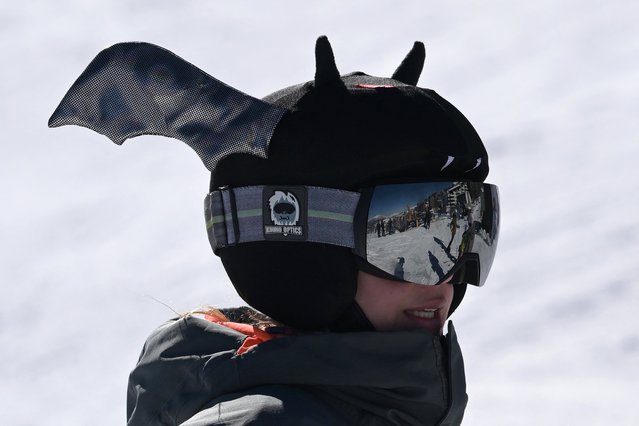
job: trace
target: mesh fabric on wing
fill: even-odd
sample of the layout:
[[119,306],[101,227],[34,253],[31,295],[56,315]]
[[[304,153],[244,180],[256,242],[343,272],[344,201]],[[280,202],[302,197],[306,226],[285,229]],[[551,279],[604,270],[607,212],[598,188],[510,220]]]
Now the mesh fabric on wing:
[[154,134],[180,139],[194,149],[209,170],[213,170],[219,160],[233,153],[251,154],[265,158],[271,135],[286,110],[245,94],[223,83],[167,50],[148,43],[120,43],[104,50],[98,54],[69,90],[49,121],[49,126],[76,125],[86,127],[105,135],[117,144],[122,144],[126,139],[145,134]]

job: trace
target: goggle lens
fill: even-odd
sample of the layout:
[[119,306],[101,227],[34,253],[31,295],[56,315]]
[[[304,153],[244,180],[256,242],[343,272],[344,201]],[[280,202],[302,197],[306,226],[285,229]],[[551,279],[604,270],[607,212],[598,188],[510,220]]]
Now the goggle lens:
[[494,185],[472,182],[424,182],[416,183],[375,186],[372,190],[366,223],[366,241],[363,253],[359,253],[367,262],[398,279],[419,284],[438,284],[452,275],[461,282],[481,286],[485,281],[493,261],[498,239],[499,217],[498,190]]

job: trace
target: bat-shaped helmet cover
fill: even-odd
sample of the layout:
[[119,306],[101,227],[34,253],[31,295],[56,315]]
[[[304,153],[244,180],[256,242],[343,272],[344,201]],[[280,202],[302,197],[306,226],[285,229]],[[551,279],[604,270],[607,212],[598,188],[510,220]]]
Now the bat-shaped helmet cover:
[[[488,158],[483,143],[470,123],[455,107],[432,90],[416,87],[425,59],[424,44],[417,42],[390,78],[373,77],[357,71],[340,77],[328,39],[320,36],[316,45],[316,72],[314,80],[280,90],[260,100],[245,94],[219,81],[165,49],[146,43],[120,43],[104,50],[93,60],[67,93],[49,121],[51,127],[71,124],[84,126],[105,135],[119,145],[129,138],[145,134],[158,134],[182,140],[195,150],[211,173],[210,189],[256,185],[301,185],[334,188],[354,191],[374,184],[419,180],[484,180],[488,173]],[[222,248],[218,253],[239,295],[251,306],[288,325],[308,329],[330,328],[336,330],[366,329],[367,324],[354,300],[358,271],[373,268],[344,247],[308,242],[259,241]],[[466,286],[456,286],[453,310],[461,300]]]

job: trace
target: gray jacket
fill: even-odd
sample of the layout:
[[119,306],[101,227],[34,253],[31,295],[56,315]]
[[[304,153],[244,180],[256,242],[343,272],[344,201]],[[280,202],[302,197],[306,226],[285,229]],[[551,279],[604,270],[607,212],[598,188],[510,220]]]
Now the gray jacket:
[[168,322],[157,329],[147,340],[139,360],[129,379],[127,406],[128,425],[181,425],[186,426],[227,425],[231,426],[250,425],[307,426],[316,425],[457,425],[461,423],[467,400],[462,356],[451,323],[446,338],[436,337],[426,331],[335,333],[309,334],[277,338],[263,343],[240,355],[235,353],[247,336],[234,330],[203,319],[190,316]]

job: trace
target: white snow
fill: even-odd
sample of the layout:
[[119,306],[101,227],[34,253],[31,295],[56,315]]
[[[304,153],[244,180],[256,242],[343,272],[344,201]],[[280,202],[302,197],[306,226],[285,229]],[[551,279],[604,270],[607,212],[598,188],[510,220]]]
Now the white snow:
[[150,330],[174,314],[163,303],[180,312],[205,303],[227,306],[241,303],[208,244],[201,205],[210,179],[198,157],[180,141],[148,136],[128,141],[121,147],[82,127],[46,128],[48,118],[72,82],[102,48],[120,41],[142,40],[162,45],[228,84],[259,98],[282,87],[311,79],[314,74],[314,41],[318,35],[328,34],[341,72],[359,71],[389,77],[416,39],[426,42],[427,62],[419,86],[433,88],[463,111],[484,139],[491,161],[490,183],[500,185],[502,226],[497,257],[485,288],[470,288],[461,307],[453,316],[465,357],[470,398],[464,425],[639,425],[636,397],[639,386],[639,262],[639,119],[639,2],[585,0],[514,2],[492,0],[459,2],[427,1],[278,2],[126,0],[0,2],[0,129],[0,186],[2,197],[0,229],[0,396],[3,425],[124,424],[127,377]]
[[[367,235],[367,255],[372,263],[389,273],[393,275],[399,256],[404,257],[405,262],[403,266],[404,274],[403,278],[408,281],[428,283],[433,284],[439,282],[452,267],[458,255],[457,250],[461,242],[464,229],[458,229],[453,237],[450,230],[451,220],[445,216],[433,218],[429,231],[422,226],[410,228],[403,232],[395,232],[389,235],[378,237],[376,233]],[[433,235],[440,235],[439,241],[433,239]],[[447,251],[447,245],[451,241],[451,248]]]

